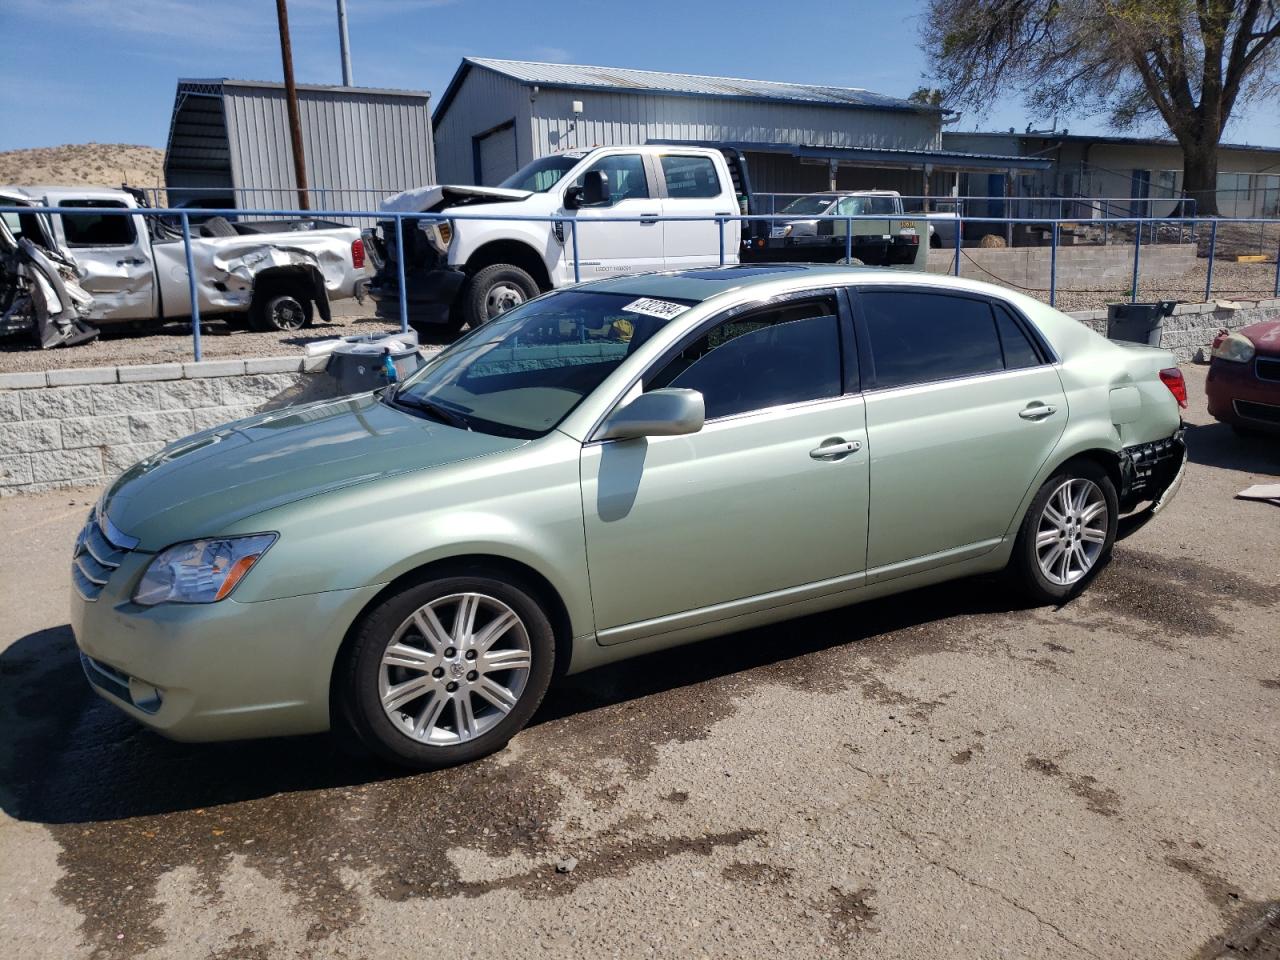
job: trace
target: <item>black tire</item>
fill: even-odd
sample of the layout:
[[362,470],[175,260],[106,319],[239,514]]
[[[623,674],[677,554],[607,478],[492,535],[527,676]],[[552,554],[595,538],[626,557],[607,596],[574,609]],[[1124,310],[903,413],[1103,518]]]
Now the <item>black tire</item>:
[[311,325],[314,314],[314,306],[310,297],[301,290],[276,288],[256,293],[249,312],[249,326],[257,332],[293,332]]
[[943,245],[941,239],[937,233],[933,231],[930,235],[929,245],[931,249],[941,249]]
[[464,291],[462,318],[474,329],[506,310],[494,310],[498,305],[490,301],[492,297],[509,302],[507,309],[538,296],[540,292],[537,283],[529,273],[518,267],[508,264],[495,264],[479,270],[469,281]]
[[[500,749],[527,723],[539,705],[550,682],[554,668],[555,640],[547,615],[528,588],[512,579],[496,579],[482,570],[435,579],[409,586],[369,611],[357,625],[343,665],[336,678],[335,700],[340,709],[340,719],[349,724],[356,737],[371,751],[389,762],[420,770],[436,769],[473,761]],[[431,680],[427,670],[398,668],[396,683],[418,678],[425,684],[435,683],[435,691],[401,704],[411,709],[398,713],[402,723],[413,723],[415,712],[420,718],[436,696],[444,700],[432,729],[444,737],[457,736],[461,722],[454,705],[464,696],[474,719],[477,729],[485,722],[491,726],[464,742],[428,743],[416,738],[388,715],[380,695],[384,653],[401,625],[431,602],[442,602],[440,622],[447,632],[455,627],[447,618],[451,596],[462,594],[481,595],[507,608],[517,616],[528,644],[530,664],[515,703],[504,716],[480,694],[469,692],[473,672],[458,672],[453,665],[460,664],[464,670],[478,661],[465,659],[465,643],[455,648],[455,656],[432,661],[441,664],[439,682]],[[430,651],[430,646],[411,633],[401,639],[409,644]],[[498,669],[491,673],[512,687],[516,683]],[[439,686],[448,682],[463,692],[446,693]],[[519,630],[501,636],[498,645],[513,635],[519,647]]]
[[[1119,517],[1118,495],[1113,481],[1104,468],[1092,460],[1080,459],[1065,463],[1044,483],[1033,500],[1021,524],[1009,565],[1009,571],[1028,599],[1037,604],[1060,604],[1078,595],[1105,564],[1115,543]],[[1043,572],[1036,545],[1036,541],[1045,507],[1063,484],[1073,480],[1084,480],[1096,485],[1106,503],[1105,539],[1084,575],[1070,583],[1054,582]]]

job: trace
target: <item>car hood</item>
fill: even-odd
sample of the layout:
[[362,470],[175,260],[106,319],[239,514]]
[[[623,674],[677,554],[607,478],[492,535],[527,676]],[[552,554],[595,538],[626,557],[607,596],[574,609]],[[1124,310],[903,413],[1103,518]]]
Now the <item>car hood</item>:
[[176,541],[220,533],[230,524],[284,504],[387,476],[444,465],[515,448],[528,441],[463,430],[412,415],[381,402],[375,394],[363,394],[262,414],[184,438],[130,468],[108,489],[102,505],[115,528],[139,540],[141,549],[156,550]]
[[1270,356],[1280,356],[1280,320],[1258,322],[1242,328],[1238,331],[1253,343],[1258,354]]
[[487,187],[444,185],[417,187],[391,196],[381,202],[380,211],[391,213],[411,213],[432,212],[473,203],[515,202],[526,199],[533,194],[529,191]]

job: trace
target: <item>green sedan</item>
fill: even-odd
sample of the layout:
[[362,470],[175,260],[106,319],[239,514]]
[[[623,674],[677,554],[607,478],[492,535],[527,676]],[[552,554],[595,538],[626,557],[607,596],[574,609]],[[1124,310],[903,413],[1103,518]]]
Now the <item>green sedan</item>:
[[499,749],[529,720],[555,676],[718,635],[973,574],[1003,570],[1037,602],[1063,602],[1082,589],[1110,552],[1122,513],[1157,510],[1176,492],[1186,461],[1179,410],[1186,388],[1169,352],[1108,341],[1042,303],[997,287],[957,279],[856,268],[772,264],[617,278],[548,293],[469,333],[404,382],[378,391],[266,413],[187,437],[132,467],[104,493],[75,545],[72,621],[87,678],[103,697],[142,723],[178,740],[212,740],[345,730],[385,759],[424,769],[465,762]]

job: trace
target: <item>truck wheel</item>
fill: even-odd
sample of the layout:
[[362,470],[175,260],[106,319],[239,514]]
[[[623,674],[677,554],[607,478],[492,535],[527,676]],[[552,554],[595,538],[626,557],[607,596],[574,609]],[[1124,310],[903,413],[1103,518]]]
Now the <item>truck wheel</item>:
[[250,311],[249,323],[252,329],[262,332],[284,332],[295,331],[311,324],[313,316],[313,305],[311,299],[298,292],[277,290],[255,298]]
[[539,295],[538,285],[525,270],[509,264],[495,264],[478,271],[468,285],[465,295],[465,318],[473,329]]

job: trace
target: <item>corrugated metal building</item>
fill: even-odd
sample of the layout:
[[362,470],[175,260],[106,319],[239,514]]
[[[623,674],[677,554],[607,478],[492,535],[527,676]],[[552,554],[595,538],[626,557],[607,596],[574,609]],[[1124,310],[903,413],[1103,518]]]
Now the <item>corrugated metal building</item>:
[[[170,204],[198,196],[205,199],[233,196],[239,208],[295,208],[297,197],[283,84],[226,79],[179,80],[164,164]],[[384,195],[436,181],[428,92],[301,85],[297,87],[307,175],[314,209],[373,210]]]
[[737,147],[746,154],[754,193],[876,188],[897,189],[908,196],[924,193],[929,176],[934,186],[953,183],[941,174],[968,169],[1008,171],[1011,166],[1039,168],[1039,159],[949,152],[941,146],[943,110],[860,89],[635,70],[465,57],[438,104],[433,117],[440,179],[446,183],[495,184],[532,159],[567,149],[599,145],[659,142],[700,143]]

